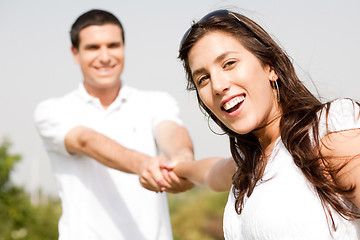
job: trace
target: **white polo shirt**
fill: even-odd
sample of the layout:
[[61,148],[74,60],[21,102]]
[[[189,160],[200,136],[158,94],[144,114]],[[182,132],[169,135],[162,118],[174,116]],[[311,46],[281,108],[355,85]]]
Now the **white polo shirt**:
[[154,130],[157,124],[164,120],[171,120],[181,124],[179,117],[179,109],[176,102],[169,94],[162,92],[141,91],[127,86],[122,86],[119,95],[109,108],[105,110],[98,99],[89,95],[81,83],[79,88],[63,97],[46,100],[38,105],[35,112],[35,121],[51,161],[55,179],[59,187],[59,193],[62,203],[62,214],[59,224],[60,240],[96,240],[100,239],[109,240],[134,239],[165,240],[172,239],[166,195],[152,192],[145,189],[141,186],[137,175],[122,172],[106,167],[95,160],[83,155],[70,155],[66,150],[64,143],[65,136],[71,129],[79,125],[91,128],[118,142],[125,147],[153,156],[158,155],[156,143],[154,139]]

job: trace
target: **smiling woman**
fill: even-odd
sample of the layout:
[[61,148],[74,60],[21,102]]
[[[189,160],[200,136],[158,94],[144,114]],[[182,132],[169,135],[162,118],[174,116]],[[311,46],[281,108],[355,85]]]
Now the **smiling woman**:
[[[261,63],[254,55],[244,48],[238,40],[230,35],[220,31],[214,31],[207,34],[203,37],[193,46],[189,52],[189,66],[192,71],[192,77],[200,98],[206,107],[211,110],[212,114],[231,130],[240,134],[245,134],[258,127],[266,124],[269,120],[278,116],[279,109],[276,101],[273,101],[276,97],[270,83],[276,75],[274,71],[269,65],[264,68]],[[252,110],[257,108],[257,112]]]
[[359,104],[349,99],[343,99],[322,103],[300,81],[289,58],[271,37],[257,24],[250,19],[240,14],[226,10],[219,10],[210,13],[194,24],[185,34],[181,42],[179,57],[183,62],[188,81],[188,89],[196,90],[199,104],[209,115],[229,136],[232,155],[230,159],[213,158],[167,166],[177,174],[198,184],[207,186],[216,191],[231,190],[224,215],[224,231],[226,239],[358,239],[357,233],[360,229],[359,212],[360,192],[359,188],[360,176],[359,151],[360,135]]

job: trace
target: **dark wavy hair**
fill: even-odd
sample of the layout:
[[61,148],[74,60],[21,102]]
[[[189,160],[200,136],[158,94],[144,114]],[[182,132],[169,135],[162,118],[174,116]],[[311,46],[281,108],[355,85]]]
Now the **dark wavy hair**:
[[[333,177],[344,165],[336,169],[327,164],[326,157],[320,154],[319,120],[318,115],[319,111],[326,111],[326,118],[330,107],[330,103],[321,103],[303,84],[299,79],[290,58],[262,27],[250,19],[240,14],[226,10],[218,10],[205,16],[199,22],[194,22],[189,30],[185,34],[180,44],[179,57],[182,60],[188,83],[187,90],[197,90],[192,78],[188,57],[188,53],[197,41],[209,32],[220,31],[230,34],[239,40],[239,42],[259,60],[263,67],[270,66],[278,76],[279,106],[282,112],[280,123],[281,138],[285,146],[291,155],[296,166],[300,168],[302,172],[316,190],[328,218],[332,223],[334,230],[335,226],[331,212],[331,208],[335,209],[343,218],[348,219],[360,218],[359,214],[346,205],[344,201],[340,196],[354,191],[354,187],[341,187],[336,184]],[[237,134],[224,125],[204,104],[196,91],[199,105],[229,136],[232,156],[238,167],[233,177],[233,192],[236,200],[235,209],[239,215],[243,209],[244,197],[251,195],[256,185],[262,178],[266,164],[262,161],[264,153],[260,139],[251,132],[243,135]]]
[[79,36],[80,31],[85,28],[89,26],[96,25],[101,26],[107,24],[113,24],[119,26],[122,32],[122,39],[124,44],[125,42],[125,35],[123,27],[121,23],[118,18],[113,15],[112,13],[102,10],[97,9],[93,9],[84,13],[77,18],[73,24],[71,28],[70,33],[71,42],[74,48],[78,49],[80,41]]

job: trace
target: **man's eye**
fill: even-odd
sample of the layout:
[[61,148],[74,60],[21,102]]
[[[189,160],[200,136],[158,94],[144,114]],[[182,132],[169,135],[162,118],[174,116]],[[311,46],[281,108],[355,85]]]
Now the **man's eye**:
[[110,48],[117,48],[121,46],[121,44],[119,43],[112,43],[114,44],[110,44],[109,47]]
[[92,45],[89,46],[85,48],[89,50],[94,50],[98,49],[98,46]]

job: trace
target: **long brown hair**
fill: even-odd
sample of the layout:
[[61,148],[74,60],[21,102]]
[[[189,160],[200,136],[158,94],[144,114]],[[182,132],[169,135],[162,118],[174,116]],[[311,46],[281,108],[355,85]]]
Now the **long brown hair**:
[[[242,45],[249,51],[254,54],[263,66],[270,66],[278,76],[279,105],[282,111],[280,126],[281,139],[296,164],[308,180],[315,188],[324,208],[331,219],[333,227],[335,228],[334,221],[331,214],[331,208],[335,209],[340,215],[346,219],[360,218],[359,214],[346,205],[340,195],[352,192],[354,187],[343,188],[337,185],[332,177],[335,172],[341,170],[331,168],[320,152],[319,119],[317,114],[325,109],[327,117],[331,103],[321,103],[303,84],[299,79],[289,57],[269,35],[263,28],[250,19],[240,14],[225,10],[218,10],[207,15],[199,21],[193,24],[183,37],[179,52],[179,57],[183,62],[188,82],[187,90],[196,90],[188,60],[188,53],[197,41],[210,31],[222,31],[230,34],[239,40]],[[231,152],[238,167],[233,177],[233,191],[236,200],[235,208],[238,214],[242,212],[245,196],[251,196],[257,182],[261,179],[266,164],[262,160],[264,155],[260,139],[251,132],[244,135],[237,134],[225,126],[204,104],[196,91],[199,104],[214,121],[229,135]]]

